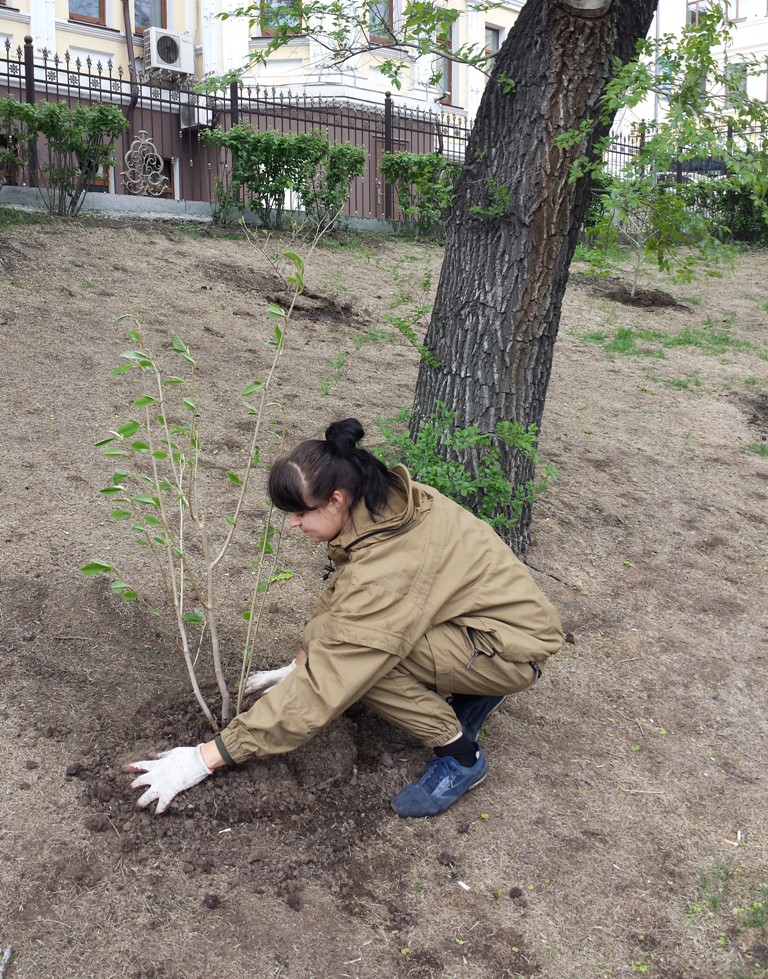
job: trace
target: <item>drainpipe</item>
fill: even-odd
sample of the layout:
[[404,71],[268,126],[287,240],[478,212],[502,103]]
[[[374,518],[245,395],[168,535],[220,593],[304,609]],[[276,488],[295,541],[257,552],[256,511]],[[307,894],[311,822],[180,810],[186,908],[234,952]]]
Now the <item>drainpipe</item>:
[[122,6],[123,10],[124,27],[126,39],[130,75],[131,95],[129,110],[129,116],[137,106],[139,92],[138,88],[133,36],[130,18],[129,0],[123,0]]
[[[35,104],[35,74],[33,36],[26,35],[24,39],[25,85],[25,99],[28,104]],[[30,186],[39,187],[39,167],[37,143],[37,138],[29,144],[28,157],[28,165]]]

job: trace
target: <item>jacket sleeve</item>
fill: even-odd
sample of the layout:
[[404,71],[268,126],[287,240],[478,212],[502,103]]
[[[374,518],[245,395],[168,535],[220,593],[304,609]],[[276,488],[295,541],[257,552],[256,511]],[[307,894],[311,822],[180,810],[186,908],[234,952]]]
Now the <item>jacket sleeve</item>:
[[219,736],[227,753],[234,763],[241,763],[252,757],[262,757],[291,751],[310,740],[317,732],[354,703],[398,662],[398,657],[386,651],[318,638],[306,643],[307,661],[294,670],[267,694],[256,701],[250,709],[235,717]]

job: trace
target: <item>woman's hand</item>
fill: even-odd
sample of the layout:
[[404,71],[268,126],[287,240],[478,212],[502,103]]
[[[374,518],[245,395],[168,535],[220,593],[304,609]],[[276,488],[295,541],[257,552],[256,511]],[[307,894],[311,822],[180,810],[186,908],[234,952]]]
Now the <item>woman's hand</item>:
[[214,742],[194,747],[179,747],[153,755],[151,759],[123,765],[123,771],[130,773],[144,772],[130,784],[132,788],[146,788],[136,804],[143,808],[157,800],[156,814],[163,814],[177,794],[201,782],[213,773],[215,758],[207,762],[202,754],[204,750],[211,757],[211,745],[223,766],[224,762]]

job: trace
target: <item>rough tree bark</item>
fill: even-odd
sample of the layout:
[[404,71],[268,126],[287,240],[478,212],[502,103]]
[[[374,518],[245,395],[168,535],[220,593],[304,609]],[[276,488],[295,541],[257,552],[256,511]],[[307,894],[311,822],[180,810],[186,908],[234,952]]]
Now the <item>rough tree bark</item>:
[[[658,0],[528,0],[496,59],[493,76],[502,73],[515,81],[515,90],[507,95],[493,80],[487,85],[474,125],[447,232],[445,255],[431,321],[425,340],[442,366],[434,368],[422,361],[416,389],[411,430],[414,435],[440,402],[456,413],[459,427],[475,423],[490,433],[500,420],[516,420],[526,425],[541,423],[568,271],[588,202],[589,177],[569,185],[571,164],[607,132],[608,124],[600,124],[574,148],[557,149],[556,136],[600,115],[600,99],[616,58],[626,63],[634,55],[636,42],[647,34]],[[508,451],[502,461],[515,486],[523,486],[534,474],[530,462]],[[517,553],[524,553],[530,543],[530,506],[515,529],[501,534]],[[493,216],[500,204],[505,213]]]

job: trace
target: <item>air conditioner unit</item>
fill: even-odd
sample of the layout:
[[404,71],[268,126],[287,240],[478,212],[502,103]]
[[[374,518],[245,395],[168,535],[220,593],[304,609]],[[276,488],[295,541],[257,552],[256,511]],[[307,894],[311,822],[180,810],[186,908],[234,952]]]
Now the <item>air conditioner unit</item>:
[[182,104],[180,107],[180,129],[186,129],[209,128],[214,125],[214,112],[210,109],[192,105]]
[[154,27],[148,27],[144,33],[144,63],[145,71],[164,71],[178,75],[194,75],[194,45],[192,37],[189,33],[182,35]]

